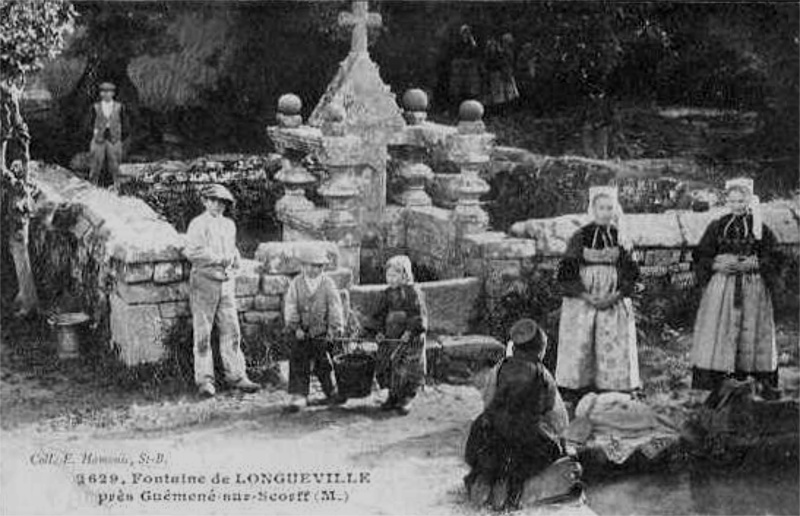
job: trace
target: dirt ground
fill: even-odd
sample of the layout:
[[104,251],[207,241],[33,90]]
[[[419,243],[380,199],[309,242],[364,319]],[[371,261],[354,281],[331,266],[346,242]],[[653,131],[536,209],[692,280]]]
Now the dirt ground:
[[[164,382],[157,390],[131,386],[95,357],[62,364],[54,357],[52,336],[44,328],[31,332],[14,323],[3,328],[0,410],[2,428],[0,480],[5,490],[1,512],[5,514],[59,513],[64,514],[118,513],[125,514],[162,513],[174,503],[142,501],[153,493],[214,492],[220,498],[225,491],[261,496],[300,493],[304,486],[251,484],[207,485],[215,474],[235,476],[286,471],[317,472],[354,472],[368,475],[368,482],[345,485],[309,486],[311,493],[331,492],[338,500],[305,503],[272,501],[180,503],[180,511],[208,514],[284,513],[369,514],[479,514],[477,510],[466,505],[461,480],[467,470],[461,458],[469,424],[481,410],[480,394],[471,386],[430,385],[421,393],[408,417],[379,412],[380,395],[354,400],[339,408],[316,406],[298,415],[283,414],[282,407],[288,399],[286,391],[271,387],[249,396],[225,390],[212,400],[202,401],[178,382]],[[166,472],[206,475],[205,486],[178,484],[133,484],[133,474],[158,475]],[[85,456],[126,457],[126,464],[95,464]],[[134,496],[134,501],[100,503],[101,493]],[[547,507],[546,515],[565,511],[591,514],[587,507]],[[115,474],[118,482],[100,483]],[[78,485],[80,473],[85,475],[83,485]],[[66,452],[72,455],[69,461],[62,460]],[[89,473],[96,474],[90,486]]]
[[[170,506],[141,500],[156,493],[206,492],[210,487],[219,496],[228,491],[258,495],[299,493],[297,485],[249,484],[246,475],[296,471],[367,473],[369,482],[333,487],[342,500],[310,503],[286,502],[207,502],[180,506],[195,513],[246,513],[253,512],[357,514],[479,514],[465,503],[461,479],[467,470],[461,458],[469,424],[481,410],[480,393],[471,386],[430,385],[421,393],[410,415],[403,417],[379,412],[380,395],[350,401],[343,408],[314,407],[296,416],[281,413],[287,396],[284,390],[271,387],[252,395],[222,391],[215,400],[200,401],[188,387],[179,381],[137,383],[94,354],[72,362],[59,362],[54,353],[54,339],[45,326],[9,322],[2,329],[0,396],[2,475],[4,513],[53,513],[56,501],[62,514],[87,514],[93,511],[132,514],[159,512]],[[687,352],[688,336],[684,335],[665,351],[641,350],[644,377],[648,399],[662,412],[679,419],[688,411],[687,390],[671,376],[686,374],[670,365]],[[167,472],[201,475],[242,475],[243,485],[132,484],[134,474],[157,475]],[[798,375],[796,351],[782,371],[785,386],[797,385]],[[126,457],[126,464],[83,464],[83,456]],[[99,504],[101,493],[134,496],[132,501]],[[46,457],[62,457],[70,452],[76,464],[39,464]],[[542,509],[545,514],[591,510],[586,507],[565,506]],[[782,333],[782,348],[790,350],[798,335]],[[80,473],[97,475],[93,484],[77,485]],[[30,486],[45,486],[50,494],[38,497]],[[117,475],[118,483],[99,483],[102,475]],[[311,486],[313,492],[326,492],[329,486]]]

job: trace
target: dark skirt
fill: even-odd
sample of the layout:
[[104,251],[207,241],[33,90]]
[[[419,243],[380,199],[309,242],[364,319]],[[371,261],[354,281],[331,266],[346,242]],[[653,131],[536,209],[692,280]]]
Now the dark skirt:
[[412,338],[406,343],[380,343],[377,359],[376,377],[381,388],[387,388],[394,397],[402,399],[409,399],[414,397],[418,389],[424,382],[426,366],[425,353],[425,339],[424,334]]
[[470,476],[474,478],[483,477],[491,484],[507,478],[510,486],[516,485],[521,487],[524,482],[542,471],[564,454],[558,439],[539,429],[536,425],[530,426],[526,425],[525,418],[497,417],[484,412],[472,424],[465,448],[465,460],[472,469]]

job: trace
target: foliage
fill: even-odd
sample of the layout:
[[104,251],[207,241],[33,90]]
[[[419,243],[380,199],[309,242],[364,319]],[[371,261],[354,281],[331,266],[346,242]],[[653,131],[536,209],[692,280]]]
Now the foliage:
[[2,210],[2,228],[9,236],[24,228],[24,221],[28,219],[32,212],[32,200],[38,189],[32,182],[25,180],[21,162],[16,161],[10,169],[0,167],[2,175]]
[[3,0],[0,4],[0,76],[6,79],[16,79],[41,69],[46,59],[55,57],[62,49],[68,31],[72,26],[77,12],[67,0],[39,0],[35,1],[17,0]]
[[494,200],[488,207],[492,227],[504,230],[509,228],[513,223],[527,219],[552,217],[569,213],[585,213],[589,186],[612,182],[615,171],[599,162],[593,163],[577,160],[555,158],[544,161],[540,166],[530,165],[519,165],[509,172],[502,172],[493,177],[490,183],[492,189],[491,196]]
[[552,270],[544,268],[540,264],[538,268],[526,269],[518,278],[495,278],[501,285],[499,296],[493,299],[483,299],[486,305],[483,309],[490,334],[503,342],[507,341],[509,329],[520,318],[532,318],[543,327],[549,338],[549,345],[545,360],[546,365],[553,370],[558,347],[558,319],[561,301],[560,290]]

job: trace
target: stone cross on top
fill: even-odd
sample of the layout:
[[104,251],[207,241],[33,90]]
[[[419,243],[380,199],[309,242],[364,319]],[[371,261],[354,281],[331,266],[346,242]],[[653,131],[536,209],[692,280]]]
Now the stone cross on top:
[[368,1],[364,0],[356,0],[352,2],[352,12],[343,12],[339,14],[339,24],[343,26],[352,26],[351,53],[367,53],[368,49],[368,27],[380,27],[382,24],[382,19],[380,14],[368,11]]

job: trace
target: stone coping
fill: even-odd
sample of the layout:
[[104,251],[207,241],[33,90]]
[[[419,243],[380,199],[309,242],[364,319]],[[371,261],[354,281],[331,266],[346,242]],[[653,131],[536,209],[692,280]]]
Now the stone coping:
[[139,198],[120,196],[108,190],[96,186],[75,176],[72,172],[60,166],[31,162],[30,178],[40,190],[35,209],[64,204],[77,207],[81,214],[106,238],[106,256],[128,264],[135,263],[183,260],[182,252],[185,242],[184,236]]
[[[725,208],[720,207],[704,212],[697,212],[678,210],[655,214],[628,214],[624,216],[623,226],[636,247],[661,248],[692,247],[697,245],[709,223],[727,212]],[[532,219],[515,223],[511,228],[510,233],[515,236],[535,240],[538,253],[544,255],[561,255],[566,249],[567,241],[577,229],[588,222],[588,216],[583,214],[572,214],[546,219]],[[764,222],[773,232],[779,245],[800,246],[800,205],[791,200],[780,200],[762,204],[761,208]]]

